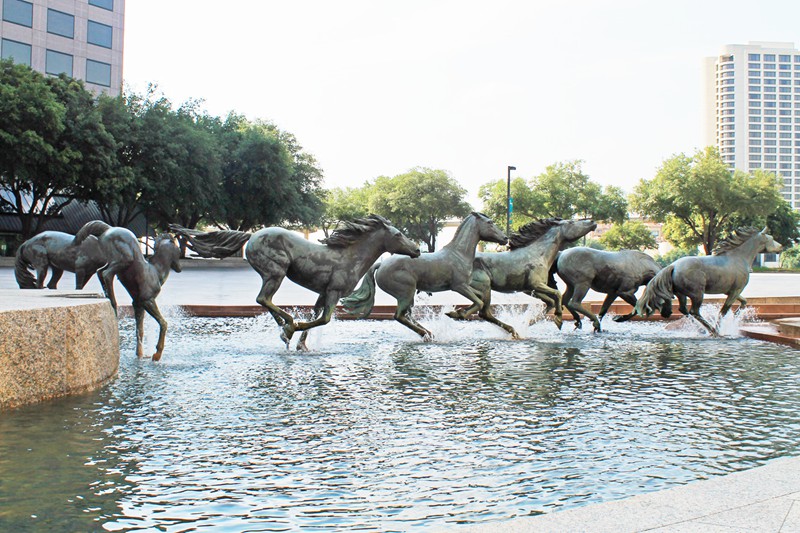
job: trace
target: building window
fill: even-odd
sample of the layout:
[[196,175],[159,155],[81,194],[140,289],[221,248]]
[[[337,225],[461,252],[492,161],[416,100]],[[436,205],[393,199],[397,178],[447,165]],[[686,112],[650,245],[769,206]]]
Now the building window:
[[767,61],[775,61],[775,54],[765,54],[764,56],[764,60]]
[[46,50],[46,65],[45,70],[47,74],[58,75],[63,73],[69,76],[73,76],[73,56],[71,55],[51,50]]
[[48,9],[47,20],[47,29],[48,33],[59,35],[70,38],[74,38],[74,16],[69,14],[58,11],[52,9]]
[[789,55],[780,55],[779,57],[779,61],[782,62],[790,62],[791,58],[791,56]]
[[112,48],[112,27],[104,24],[89,20],[88,22],[87,41],[91,44],[107,48]]
[[31,62],[31,56],[32,50],[31,45],[6,39],[2,39],[2,59],[11,59],[16,63],[30,66]]
[[87,2],[91,5],[105,9],[113,12],[113,0],[90,0]]
[[110,87],[111,83],[111,65],[106,63],[91,60],[87,59],[86,68],[86,81],[95,84],[107,87]]
[[748,56],[748,60],[751,61],[756,61],[760,60],[760,54],[758,54],[750,53]]
[[3,0],[3,20],[28,27],[32,27],[32,22],[33,4],[23,0]]

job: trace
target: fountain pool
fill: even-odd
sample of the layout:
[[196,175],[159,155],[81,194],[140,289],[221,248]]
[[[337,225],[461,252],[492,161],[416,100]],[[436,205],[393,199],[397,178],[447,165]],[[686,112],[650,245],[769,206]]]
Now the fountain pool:
[[122,362],[117,380],[94,393],[0,413],[0,530],[83,531],[189,531],[206,527],[218,531],[414,530],[450,529],[611,500],[756,466],[770,459],[799,453],[800,361],[793,350],[739,337],[712,339],[690,330],[664,330],[664,323],[604,323],[604,334],[556,329],[550,321],[519,329],[527,339],[509,342],[500,330],[479,322],[458,323],[432,316],[426,323],[441,340],[427,344],[395,322],[335,321],[310,336],[311,354],[285,350],[272,319],[209,319],[180,317],[173,311],[164,359],[158,364],[134,358],[133,321],[122,319]]

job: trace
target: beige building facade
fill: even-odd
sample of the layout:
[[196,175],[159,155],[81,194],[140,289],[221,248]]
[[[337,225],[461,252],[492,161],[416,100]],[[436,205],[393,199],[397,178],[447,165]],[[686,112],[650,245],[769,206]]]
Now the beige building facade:
[[51,75],[65,74],[85,81],[87,88],[96,93],[121,94],[122,87],[124,20],[125,0],[1,0],[2,18],[0,22],[0,56],[31,66],[34,70]]

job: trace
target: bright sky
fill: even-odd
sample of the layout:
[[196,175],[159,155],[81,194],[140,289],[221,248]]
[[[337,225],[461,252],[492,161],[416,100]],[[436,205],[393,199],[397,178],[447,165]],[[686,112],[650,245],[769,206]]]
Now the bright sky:
[[481,184],[506,177],[506,165],[517,166],[511,176],[532,177],[554,162],[582,158],[586,174],[599,183],[619,185],[629,193],[640,178],[651,179],[665,157],[701,148],[702,58],[719,54],[720,46],[758,41],[787,41],[800,45],[800,2],[793,0],[671,0],[667,3],[648,0],[483,0],[225,0],[127,0],[123,79],[137,92],[153,81],[176,106],[189,98],[202,99],[207,112],[224,117],[231,109],[252,119],[263,118],[296,135],[302,147],[316,157],[325,174],[325,187],[357,186],[380,175],[394,176],[418,165],[447,170],[469,191],[474,206],[480,209],[476,193]]

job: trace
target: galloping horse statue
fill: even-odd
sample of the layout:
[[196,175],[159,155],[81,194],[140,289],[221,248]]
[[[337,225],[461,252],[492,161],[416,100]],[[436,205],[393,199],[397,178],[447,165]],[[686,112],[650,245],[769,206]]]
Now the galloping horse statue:
[[509,240],[511,250],[506,252],[496,253],[480,253],[476,255],[470,286],[480,297],[482,304],[479,308],[476,304],[464,311],[447,313],[453,318],[462,319],[477,311],[482,319],[499,326],[509,332],[514,339],[520,338],[512,326],[502,322],[493,315],[490,308],[492,290],[505,293],[523,291],[543,301],[547,307],[547,311],[555,308],[555,323],[560,328],[562,324],[561,293],[547,284],[549,271],[561,246],[566,243],[576,241],[596,228],[596,223],[591,220],[565,220],[558,218],[550,218],[525,224]]
[[160,328],[156,351],[152,356],[152,360],[159,361],[163,353],[167,328],[167,323],[161,314],[156,303],[156,299],[168,277],[170,269],[180,273],[180,250],[175,244],[171,235],[166,234],[157,237],[153,254],[147,262],[144,257],[139,246],[139,242],[131,231],[125,228],[113,227],[102,221],[92,221],[83,226],[74,237],[75,245],[79,245],[91,236],[97,237],[102,252],[108,261],[98,272],[102,287],[116,312],[117,306],[114,291],[114,279],[116,275],[131,296],[136,324],[137,356],[143,357],[144,312],[150,314],[158,323]]
[[[678,299],[680,312],[696,319],[715,337],[719,332],[700,315],[700,308],[705,294],[725,294],[727,297],[720,311],[720,316],[725,316],[735,301],[739,301],[742,308],[748,302],[740,295],[749,280],[750,268],[757,254],[765,252],[770,253],[782,252],[783,247],[768,234],[766,228],[760,231],[756,228],[739,228],[731,236],[720,243],[710,256],[683,257],[664,268],[649,282],[635,309],[640,316],[650,316],[653,311],[675,295]],[[687,298],[691,300],[691,309],[687,308]]]
[[505,244],[508,238],[485,214],[473,212],[459,226],[452,241],[438,251],[425,254],[414,260],[403,257],[392,257],[374,265],[366,274],[360,287],[341,301],[344,307],[349,313],[367,317],[374,306],[375,284],[398,300],[394,319],[428,340],[432,338],[432,333],[410,316],[416,291],[437,292],[452,290],[466,298],[479,308],[483,307],[481,297],[470,286],[477,243],[481,240]]
[[[230,230],[204,233],[171,225],[171,229],[187,239],[190,248],[205,257],[227,257],[239,251],[244,243],[247,261],[262,276],[262,287],[256,300],[269,311],[282,330],[281,337],[288,347],[295,330],[303,332],[297,346],[297,350],[307,350],[306,341],[309,329],[326,324],[331,320],[336,304],[341,297],[350,293],[366,270],[385,252],[396,253],[418,258],[420,251],[418,245],[407,238],[384,218],[377,215],[369,216],[344,223],[343,227],[334,231],[329,238],[321,240],[323,245],[311,243],[301,236],[283,228],[273,227],[263,229],[252,234]],[[272,299],[285,277],[319,295],[314,307],[316,318],[308,322],[296,322],[292,316],[273,303]]]
[[[77,245],[73,243],[74,235],[57,231],[45,231],[25,241],[17,250],[15,262],[15,276],[20,289],[43,288],[48,269],[51,269],[51,277],[46,286],[50,289],[55,289],[64,271],[75,272],[75,289],[81,290],[100,267],[106,263],[97,239],[92,237]],[[36,278],[32,275],[29,269],[36,270]]]
[[[569,309],[575,320],[575,329],[582,328],[580,313],[591,319],[595,332],[601,332],[601,321],[616,298],[619,297],[635,308],[637,301],[635,294],[639,287],[646,284],[661,270],[661,266],[646,253],[634,250],[623,250],[614,252],[598,250],[586,247],[574,247],[560,253],[551,270],[551,274],[558,274],[565,283],[567,288],[563,296],[564,305]],[[589,289],[607,294],[597,316],[581,304]],[[671,298],[662,303],[661,315],[668,317],[671,313]],[[636,315],[633,309],[629,314],[616,316],[613,320],[617,322],[624,322]],[[554,278],[551,286],[555,286]]]

